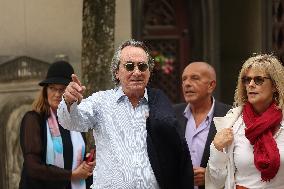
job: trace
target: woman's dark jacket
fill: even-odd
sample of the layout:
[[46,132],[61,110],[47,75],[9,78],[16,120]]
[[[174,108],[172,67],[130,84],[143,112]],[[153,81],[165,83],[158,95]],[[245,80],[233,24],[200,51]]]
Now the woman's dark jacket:
[[155,89],[148,88],[148,90],[149,116],[146,123],[147,135],[147,148],[150,162],[155,175],[161,189],[193,189],[194,185],[193,180],[193,169],[190,155],[187,144],[185,138],[181,137],[177,132],[178,122],[175,116],[174,111],[169,100],[163,92],[159,90]]
[[[20,134],[20,143],[23,154],[24,160],[22,171],[21,178],[19,185],[19,189],[71,189],[71,184],[70,180],[72,172],[72,168],[73,150],[70,132],[59,125],[59,129],[61,134],[63,145],[64,169],[51,165],[47,165],[46,162],[47,135],[46,130],[46,124],[47,116],[41,115],[34,111],[28,111],[24,116],[21,123]],[[86,181],[87,188],[89,188],[93,178],[89,177]],[[84,141],[85,139],[83,135]]]

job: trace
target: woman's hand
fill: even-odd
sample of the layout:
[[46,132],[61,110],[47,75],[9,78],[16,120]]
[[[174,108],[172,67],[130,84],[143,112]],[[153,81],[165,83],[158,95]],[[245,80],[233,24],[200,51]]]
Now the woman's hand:
[[90,176],[92,175],[93,170],[95,163],[95,161],[89,163],[87,164],[84,160],[76,169],[72,171],[71,180],[85,179]]
[[225,128],[223,129],[219,132],[217,132],[214,138],[213,143],[215,147],[218,151],[223,151],[223,147],[224,148],[230,145],[233,141],[233,133],[232,128]]
[[[96,164],[96,151],[94,150],[93,152],[91,151],[91,153],[90,153],[87,153],[86,156],[87,159],[86,164],[90,166],[91,166],[91,168],[92,172]],[[90,156],[92,156],[92,158],[90,161],[88,161],[89,157]],[[92,153],[93,153],[93,154],[92,155],[90,154]]]

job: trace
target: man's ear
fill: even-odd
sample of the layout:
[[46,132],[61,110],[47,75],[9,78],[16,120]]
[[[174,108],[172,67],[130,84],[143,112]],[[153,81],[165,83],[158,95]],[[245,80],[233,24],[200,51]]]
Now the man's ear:
[[209,82],[209,87],[208,87],[211,93],[213,93],[214,89],[215,91],[216,86],[216,82],[217,81],[213,80]]

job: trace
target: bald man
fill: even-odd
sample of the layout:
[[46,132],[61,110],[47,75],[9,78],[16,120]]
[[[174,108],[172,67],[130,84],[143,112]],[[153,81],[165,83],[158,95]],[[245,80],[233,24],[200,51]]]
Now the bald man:
[[209,64],[205,62],[191,62],[184,70],[182,76],[182,86],[185,103],[178,104],[174,106],[180,126],[179,131],[184,138],[185,136],[191,155],[194,172],[194,179],[195,189],[203,189],[205,184],[205,168],[206,168],[209,156],[209,147],[216,133],[216,129],[212,120],[216,116],[224,116],[230,108],[231,106],[221,103],[215,100],[212,94],[216,86],[216,74],[214,68]]

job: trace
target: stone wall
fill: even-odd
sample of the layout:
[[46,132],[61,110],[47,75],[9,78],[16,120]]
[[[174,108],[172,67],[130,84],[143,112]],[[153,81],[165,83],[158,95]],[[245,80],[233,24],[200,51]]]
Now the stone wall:
[[45,62],[28,57],[18,57],[9,61],[9,63],[4,63],[0,64],[0,70],[4,71],[4,68],[11,71],[1,73],[2,78],[10,77],[9,80],[4,79],[0,80],[0,147],[1,151],[0,156],[0,189],[17,189],[20,178],[20,174],[23,160],[22,154],[19,143],[20,141],[19,133],[20,129],[20,123],[23,116],[26,111],[31,110],[31,105],[39,90],[38,82],[41,80],[46,73],[49,64]]

